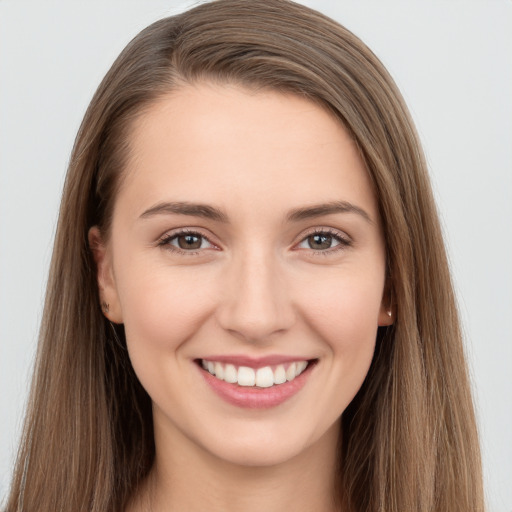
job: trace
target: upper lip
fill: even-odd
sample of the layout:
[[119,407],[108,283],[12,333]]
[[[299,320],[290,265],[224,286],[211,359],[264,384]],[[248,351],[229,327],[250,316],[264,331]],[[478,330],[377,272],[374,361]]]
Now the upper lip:
[[245,355],[211,355],[200,358],[203,360],[214,362],[218,362],[226,364],[231,364],[235,366],[244,366],[256,369],[268,366],[272,366],[300,361],[308,361],[314,358],[297,355],[292,356],[290,355],[270,355],[262,357],[253,357]]

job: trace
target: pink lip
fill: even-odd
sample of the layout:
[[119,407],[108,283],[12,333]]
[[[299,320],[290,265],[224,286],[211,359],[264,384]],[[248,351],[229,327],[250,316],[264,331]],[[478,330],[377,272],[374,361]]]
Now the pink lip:
[[[228,383],[217,378],[212,375],[207,371],[198,366],[198,370],[212,390],[224,400],[229,403],[238,407],[253,409],[267,409],[278,406],[298,393],[306,383],[310,375],[315,364],[309,364],[305,371],[293,380],[285,383],[267,388],[246,387],[235,384]],[[212,356],[212,360],[224,362],[223,358],[215,359]],[[297,361],[297,359],[287,360],[290,361]],[[265,365],[269,365],[266,361]]]
[[212,355],[202,358],[208,361],[219,362],[226,364],[232,364],[236,366],[244,366],[256,369],[268,366],[275,366],[281,364],[285,364],[300,361],[309,360],[310,358],[304,358],[301,356],[296,356],[274,355],[258,358],[244,355]]

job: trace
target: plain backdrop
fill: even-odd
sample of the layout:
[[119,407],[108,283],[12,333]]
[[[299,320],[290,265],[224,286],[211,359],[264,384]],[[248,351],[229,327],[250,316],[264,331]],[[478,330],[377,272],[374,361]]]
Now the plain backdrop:
[[[482,442],[487,499],[490,512],[512,512],[512,338],[510,323],[512,316],[512,2],[505,0],[372,1],[366,0],[305,1],[341,22],[364,40],[387,66],[404,95],[423,141],[440,210],[460,306],[477,407]],[[37,2],[0,0],[0,459],[0,501],[7,491],[31,372],[62,183],[75,134],[93,92],[119,52],[133,36],[152,21],[181,10],[185,4],[171,0],[80,2],[69,0]]]

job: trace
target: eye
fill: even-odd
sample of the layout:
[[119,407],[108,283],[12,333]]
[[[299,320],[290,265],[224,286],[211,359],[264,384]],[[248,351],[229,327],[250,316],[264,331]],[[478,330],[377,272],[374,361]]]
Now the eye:
[[204,249],[214,248],[214,246],[206,237],[199,233],[190,231],[183,231],[177,233],[167,234],[160,240],[159,245],[178,252],[185,252],[192,253]]
[[326,252],[341,249],[351,245],[351,241],[340,234],[336,232],[332,232],[329,230],[319,230],[310,234],[299,243],[297,247],[300,249],[312,250],[318,252]]

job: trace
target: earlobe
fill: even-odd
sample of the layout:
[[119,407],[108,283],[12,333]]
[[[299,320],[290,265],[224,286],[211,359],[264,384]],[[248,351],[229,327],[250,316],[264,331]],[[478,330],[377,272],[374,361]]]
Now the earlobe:
[[121,308],[120,308],[113,270],[111,253],[104,241],[98,226],[92,226],[88,233],[88,241],[96,266],[96,273],[99,295],[98,300],[104,315],[108,320],[117,323],[123,323]]
[[378,318],[378,326],[388,326],[393,324],[395,320],[395,306],[393,301],[392,286],[388,278],[384,291]]
[[379,314],[379,318],[378,325],[381,326],[388,326],[393,324],[394,322],[394,315],[393,310],[389,307],[382,305],[381,310]]

